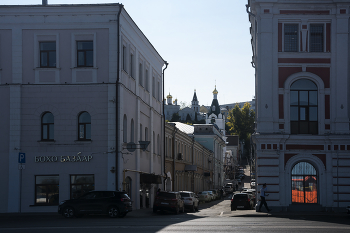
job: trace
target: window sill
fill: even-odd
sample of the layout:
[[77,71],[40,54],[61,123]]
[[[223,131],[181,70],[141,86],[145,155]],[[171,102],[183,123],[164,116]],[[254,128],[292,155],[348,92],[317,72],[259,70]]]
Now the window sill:
[[38,140],[37,142],[45,144],[55,143],[57,141],[53,140],[49,141],[50,140]]
[[76,140],[73,142],[78,143],[88,144],[92,143],[92,140]]
[[52,71],[53,70],[61,70],[61,68],[59,67],[37,67],[32,70],[42,70],[43,71],[48,70]]
[[98,67],[73,67],[70,69],[98,69]]

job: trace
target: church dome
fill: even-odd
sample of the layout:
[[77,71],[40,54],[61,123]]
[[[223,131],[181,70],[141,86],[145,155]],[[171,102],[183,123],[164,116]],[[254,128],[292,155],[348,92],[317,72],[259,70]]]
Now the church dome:
[[216,89],[216,84],[215,86],[215,90],[214,88],[213,94],[218,94],[218,91]]
[[170,92],[168,96],[167,94],[167,98],[172,98],[172,95],[171,97]]

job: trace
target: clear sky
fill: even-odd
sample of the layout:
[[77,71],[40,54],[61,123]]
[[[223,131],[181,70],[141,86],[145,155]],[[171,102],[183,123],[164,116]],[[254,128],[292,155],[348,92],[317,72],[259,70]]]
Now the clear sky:
[[[219,104],[225,104],[249,101],[255,96],[254,70],[251,65],[252,50],[251,50],[248,15],[246,9],[247,0],[124,0],[120,0],[126,10],[162,57],[169,65],[165,72],[165,96],[169,94],[178,99],[178,103],[183,102],[190,104],[195,89],[200,105],[210,105],[213,98],[213,91],[216,84]],[[48,4],[78,4],[101,3],[118,3],[118,0],[48,0]],[[24,5],[41,4],[43,0],[1,0],[0,4],[7,5]]]

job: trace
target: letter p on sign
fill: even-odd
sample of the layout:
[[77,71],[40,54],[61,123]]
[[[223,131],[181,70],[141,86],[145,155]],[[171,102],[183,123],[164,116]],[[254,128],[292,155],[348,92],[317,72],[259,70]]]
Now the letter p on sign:
[[25,153],[19,153],[18,163],[25,163]]

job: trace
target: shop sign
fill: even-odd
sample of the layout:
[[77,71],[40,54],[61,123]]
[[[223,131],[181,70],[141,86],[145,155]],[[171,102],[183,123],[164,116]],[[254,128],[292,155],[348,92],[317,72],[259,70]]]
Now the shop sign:
[[43,162],[91,162],[89,161],[93,159],[93,157],[92,155],[86,156],[75,155],[77,156],[35,156],[34,158],[36,163]]

